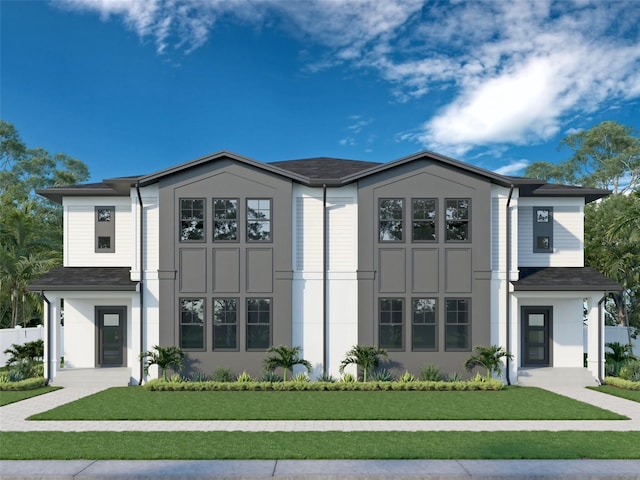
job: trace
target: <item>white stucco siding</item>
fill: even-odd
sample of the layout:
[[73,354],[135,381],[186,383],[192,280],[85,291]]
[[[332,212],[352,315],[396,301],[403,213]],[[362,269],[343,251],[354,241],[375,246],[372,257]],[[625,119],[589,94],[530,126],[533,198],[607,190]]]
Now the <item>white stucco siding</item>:
[[[132,217],[130,197],[68,197],[63,199],[64,223],[64,265],[69,267],[88,266],[98,267],[103,266],[131,266],[131,257],[133,240],[131,227]],[[109,253],[95,253],[95,206],[115,206],[115,252]]]
[[[327,306],[327,366],[330,373],[337,377],[339,364],[347,350],[357,342],[357,190],[355,186],[327,189]],[[314,365],[314,377],[321,374],[324,360],[323,343],[323,192],[321,188],[313,188],[296,185],[293,190],[294,202],[293,222],[294,248],[293,256],[294,268],[293,291],[293,344],[302,346],[304,357]]]
[[[562,267],[584,267],[584,198],[519,198],[518,219],[518,266],[523,267],[539,267],[543,266]],[[533,207],[553,207],[553,253],[534,253]]]

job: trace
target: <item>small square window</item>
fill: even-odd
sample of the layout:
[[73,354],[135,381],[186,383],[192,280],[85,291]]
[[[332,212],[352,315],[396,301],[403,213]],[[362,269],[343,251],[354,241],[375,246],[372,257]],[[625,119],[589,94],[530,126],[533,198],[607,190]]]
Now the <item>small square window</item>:
[[538,236],[536,242],[538,251],[539,250],[549,250],[550,248],[550,238],[546,236]]
[[111,222],[112,218],[112,210],[109,208],[98,208],[97,211],[97,218],[98,222]]
[[549,211],[548,209],[537,209],[536,212],[536,221],[539,223],[548,223],[550,218]]
[[98,239],[98,249],[111,249],[111,237],[105,236],[99,236]]

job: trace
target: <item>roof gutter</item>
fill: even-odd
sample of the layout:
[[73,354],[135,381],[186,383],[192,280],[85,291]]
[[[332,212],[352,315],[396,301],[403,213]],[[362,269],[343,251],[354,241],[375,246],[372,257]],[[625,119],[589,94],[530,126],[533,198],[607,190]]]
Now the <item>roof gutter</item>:
[[[144,350],[144,240],[143,236],[144,230],[144,210],[143,203],[140,191],[140,183],[139,179],[136,183],[136,189],[138,201],[140,209],[139,216],[139,240],[140,238],[139,254],[140,258],[139,263],[140,276],[139,285],[139,307],[140,337],[140,355]],[[139,359],[139,384],[142,385],[144,377],[144,363],[141,357]]]
[[[511,306],[510,285],[511,255],[511,226],[510,205],[514,188],[513,184],[511,183],[506,206],[506,289],[506,351],[510,353],[510,323],[511,319],[510,310]],[[508,356],[506,358],[506,379],[507,385],[511,385],[510,376],[510,360]]]

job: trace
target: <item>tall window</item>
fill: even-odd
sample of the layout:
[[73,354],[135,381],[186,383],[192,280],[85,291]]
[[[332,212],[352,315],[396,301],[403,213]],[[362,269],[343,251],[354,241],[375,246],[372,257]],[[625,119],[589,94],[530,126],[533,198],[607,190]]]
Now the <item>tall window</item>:
[[470,350],[470,299],[445,299],[446,309],[445,316],[446,320],[445,331],[445,350],[449,351],[460,350]]
[[185,349],[198,350],[202,350],[205,348],[204,337],[205,302],[203,298],[180,298],[180,347]]
[[437,204],[436,199],[412,199],[412,216],[413,220],[412,229],[412,239],[415,241],[433,241],[437,240]]
[[437,327],[437,301],[433,298],[413,298],[412,325],[412,350],[417,351],[433,351],[437,350],[437,340],[438,336]]
[[95,253],[111,253],[115,252],[115,206],[99,206],[95,208],[95,217],[94,221],[95,229]]
[[238,240],[237,232],[238,228],[238,199],[213,199],[214,221],[213,241],[234,241]]
[[379,337],[378,341],[379,347],[391,350],[402,350],[404,346],[403,337],[403,315],[404,300],[397,298],[381,298],[379,301]]
[[446,241],[470,241],[470,199],[446,199],[445,218]]
[[379,199],[379,241],[403,241],[404,199]]
[[213,350],[236,350],[238,346],[237,309],[238,299],[234,298],[216,298],[213,302]]
[[271,210],[271,199],[247,199],[247,241],[270,241],[272,237],[271,232],[272,211]]
[[204,241],[205,199],[180,199],[180,241]]
[[271,299],[267,298],[247,298],[247,321],[246,344],[247,350],[265,350],[271,346]]

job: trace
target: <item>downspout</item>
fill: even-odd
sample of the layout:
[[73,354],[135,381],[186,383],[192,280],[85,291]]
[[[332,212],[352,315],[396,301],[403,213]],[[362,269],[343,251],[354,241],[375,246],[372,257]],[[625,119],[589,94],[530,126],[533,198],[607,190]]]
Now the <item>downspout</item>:
[[53,377],[53,373],[51,355],[52,348],[51,347],[52,338],[51,332],[52,324],[51,303],[49,299],[45,296],[44,291],[40,291],[40,295],[47,305],[47,313],[46,311],[47,319],[47,369],[45,383],[47,386],[51,381]]
[[[506,207],[506,347],[506,351],[510,353],[510,308],[511,304],[510,297],[510,287],[511,253],[511,228],[510,205],[514,188],[514,184],[511,184]],[[510,361],[509,357],[506,357],[506,379],[507,385],[511,385],[510,376]]]
[[608,291],[601,299],[598,303],[598,365],[598,381],[600,385],[604,385],[604,379],[602,375],[603,369],[602,361],[603,357],[603,332],[604,328],[603,309],[603,305],[609,295]]
[[326,219],[327,215],[326,197],[327,193],[327,189],[326,184],[323,184],[323,271],[322,275],[323,287],[323,376],[327,374],[327,327],[327,269],[327,223]]
[[[139,236],[140,240],[139,253],[140,257],[139,266],[140,273],[139,288],[139,305],[140,337],[140,353],[144,352],[144,270],[144,240],[143,236],[144,230],[144,209],[140,191],[139,179],[136,184],[136,189],[138,201],[140,209],[139,217]],[[139,376],[139,384],[142,385],[144,376],[144,370],[143,359],[140,357]]]

